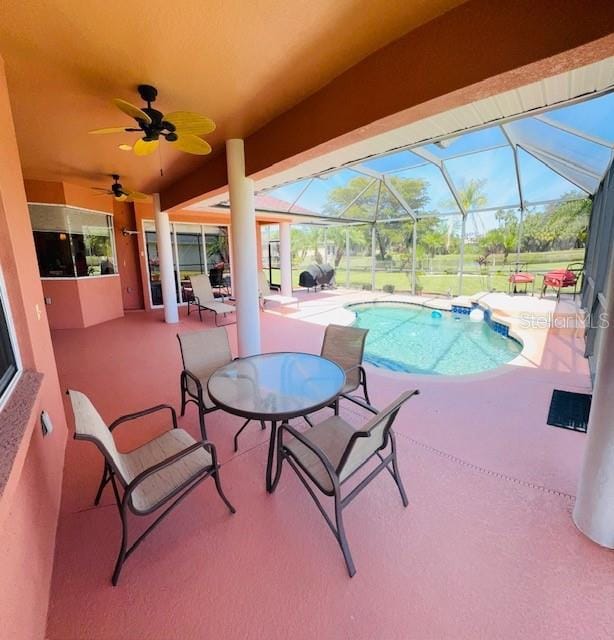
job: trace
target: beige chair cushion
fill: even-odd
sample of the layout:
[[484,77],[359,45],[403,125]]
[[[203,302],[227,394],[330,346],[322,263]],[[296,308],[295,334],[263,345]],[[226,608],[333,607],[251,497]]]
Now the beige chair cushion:
[[[216,328],[178,334],[184,366],[191,373],[198,378],[202,385],[205,408],[211,408],[215,406],[208,394],[207,387],[208,380],[212,373],[222,366],[232,361],[232,355],[225,327]],[[187,389],[193,396],[197,398],[197,386],[189,377],[187,383]]]
[[[213,465],[209,452],[202,448],[193,452],[170,465],[155,473],[139,484],[132,494],[132,503],[136,511],[147,511],[162,501],[175,490],[203,470]],[[120,454],[127,474],[126,479],[128,483],[143,471],[184,450],[196,442],[193,437],[182,429],[171,429],[148,443],[128,453]]]
[[194,296],[198,298],[201,307],[214,311],[217,314],[231,313],[237,311],[234,306],[224,303],[216,301],[210,284],[209,277],[205,274],[192,276],[190,279]]
[[[355,429],[341,418],[337,416],[333,416],[303,433],[304,437],[322,450],[331,463],[332,467],[336,469]],[[283,444],[288,449],[317,485],[325,492],[332,492],[333,484],[325,467],[317,455],[296,438],[292,438]]]
[[260,271],[259,274],[259,288],[261,297],[264,302],[274,302],[281,305],[298,303],[298,298],[291,296],[286,296],[273,293],[267,278],[264,272]]
[[341,393],[348,393],[356,389],[360,383],[360,372],[357,366],[362,364],[364,349],[364,344],[368,330],[363,328],[343,326],[331,324],[327,326],[325,333],[321,351],[321,355],[339,365],[346,372],[346,384]]

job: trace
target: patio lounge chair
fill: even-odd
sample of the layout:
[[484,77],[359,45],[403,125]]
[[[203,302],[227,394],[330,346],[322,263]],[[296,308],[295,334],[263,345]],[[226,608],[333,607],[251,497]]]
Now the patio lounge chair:
[[202,320],[202,309],[212,311],[215,315],[215,322],[218,327],[218,316],[232,313],[236,311],[235,307],[226,303],[217,301],[214,296],[208,276],[205,274],[191,276],[191,283],[193,296],[192,300],[188,299],[188,317],[191,311],[191,306],[197,306],[200,320]]
[[[401,406],[413,395],[418,394],[418,389],[405,392],[380,412],[364,403],[360,403],[375,415],[361,428],[356,430],[339,416],[333,416],[303,433],[297,431],[287,423],[283,423],[277,435],[277,462],[275,476],[271,491],[275,490],[281,476],[283,461],[287,460],[316,504],[341,547],[350,578],[356,571],[345,533],[341,512],[384,468],[390,473],[398,487],[404,507],[409,505],[398,469],[395,436],[391,426]],[[342,485],[376,456],[380,462],[342,498],[341,491]],[[324,494],[334,498],[335,525],[318,499],[312,485]],[[389,445],[389,453],[382,453]]]
[[518,285],[525,285],[524,293],[528,293],[528,285],[532,284],[532,294],[534,293],[535,279],[535,275],[527,271],[528,265],[527,263],[516,263],[514,271],[510,273],[508,280],[508,294],[512,293],[516,295]]
[[[213,372],[233,360],[227,334],[224,326],[195,332],[176,334],[179,342],[183,366],[180,378],[181,408],[180,415],[184,416],[187,403],[191,402],[197,405],[199,414],[199,424],[203,440],[207,439],[204,416],[219,409],[209,397],[207,389],[208,379]],[[235,436],[234,441],[235,452],[238,448],[238,436],[252,420],[247,420]],[[261,428],[265,430],[266,426],[261,420]]]
[[264,272],[260,271],[259,274],[259,296],[261,309],[264,309],[265,302],[274,302],[281,305],[292,304],[296,304],[298,309],[299,303],[299,299],[293,296],[284,296],[273,292],[270,288],[270,284]]
[[[232,514],[236,511],[225,495],[221,487],[215,446],[207,441],[196,441],[186,431],[178,428],[175,410],[168,405],[159,405],[140,412],[122,416],[107,426],[87,396],[80,392],[68,390],[75,418],[75,439],[93,442],[105,458],[103,475],[95,499],[95,505],[99,504],[102,493],[107,483],[111,483],[122,523],[122,536],[120,549],[112,577],[112,584],[116,586],[124,563],[140,543],[153,529],[192,489],[209,476],[213,477],[219,495]],[[112,433],[118,425],[163,410],[169,410],[172,418],[172,428],[130,452],[124,453],[118,451]],[[138,516],[147,516],[170,503],[133,543],[128,548],[128,511]]]
[[577,291],[577,287],[583,272],[584,266],[582,262],[569,263],[565,269],[558,269],[549,271],[544,275],[541,295],[544,296],[548,287],[550,287],[557,290],[557,300],[560,300],[561,289],[573,287],[573,297],[575,298]]
[[[362,385],[365,401],[370,404],[367,388],[366,373],[362,364],[364,352],[364,347],[368,329],[330,324],[326,328],[321,349],[321,356],[333,361],[343,369],[346,375],[346,382],[341,392],[341,396],[355,403],[355,398],[349,395]],[[335,414],[339,414],[339,398],[334,403]]]

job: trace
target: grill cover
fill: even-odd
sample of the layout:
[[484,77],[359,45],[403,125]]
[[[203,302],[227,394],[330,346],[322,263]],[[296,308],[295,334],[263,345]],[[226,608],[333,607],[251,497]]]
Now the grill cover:
[[308,266],[299,276],[299,286],[310,288],[316,287],[317,285],[324,286],[329,285],[334,277],[335,271],[331,265],[327,264],[317,265],[319,264],[313,264]]

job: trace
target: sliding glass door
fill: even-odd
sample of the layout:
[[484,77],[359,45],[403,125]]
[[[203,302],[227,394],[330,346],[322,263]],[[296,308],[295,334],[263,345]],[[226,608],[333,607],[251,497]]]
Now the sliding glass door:
[[[171,223],[171,237],[173,252],[173,259],[178,302],[187,302],[185,290],[189,288],[191,276],[208,273],[214,291],[230,292],[230,261],[228,235],[228,228],[224,226],[214,226],[185,223]],[[152,306],[159,306],[163,303],[161,290],[155,228],[153,222],[145,221],[144,225],[151,299]]]

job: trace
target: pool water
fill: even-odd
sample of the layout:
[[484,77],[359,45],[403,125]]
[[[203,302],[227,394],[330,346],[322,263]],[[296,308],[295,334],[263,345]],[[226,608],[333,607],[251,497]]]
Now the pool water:
[[355,326],[369,329],[365,350],[365,360],[374,365],[398,371],[423,374],[460,375],[476,373],[496,368],[514,359],[520,352],[522,348],[518,342],[495,332],[485,321],[473,322],[468,316],[442,311],[439,317],[433,317],[431,309],[409,304],[373,303],[354,305],[348,308],[356,314]]

